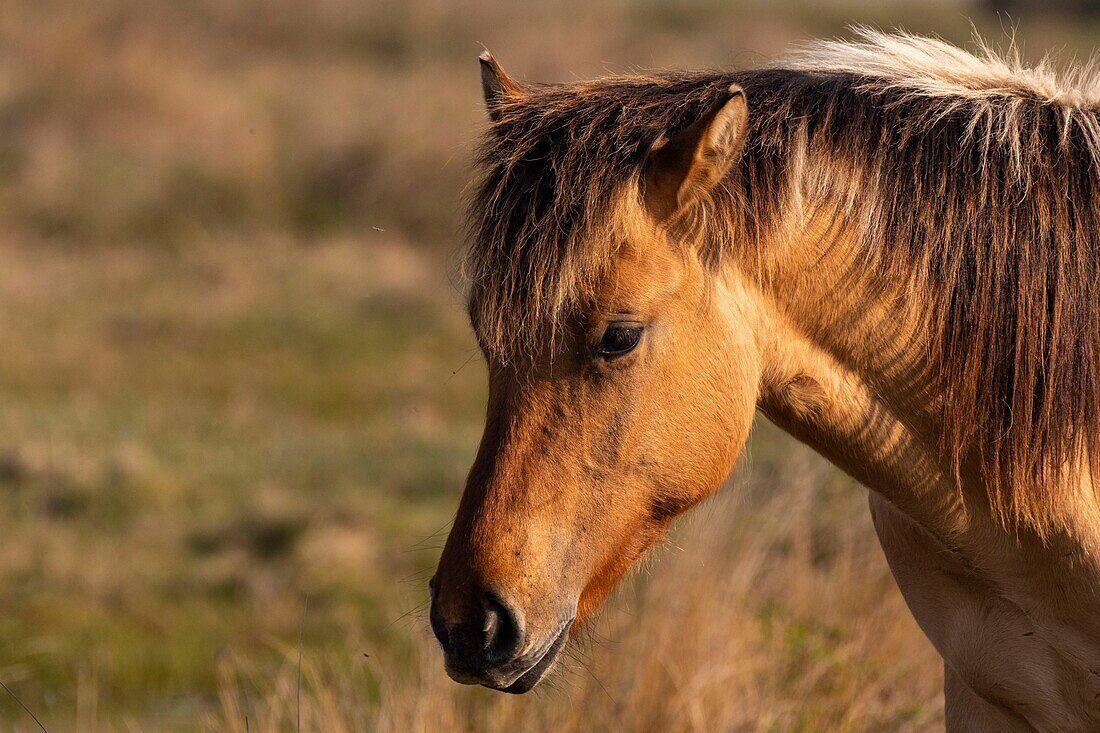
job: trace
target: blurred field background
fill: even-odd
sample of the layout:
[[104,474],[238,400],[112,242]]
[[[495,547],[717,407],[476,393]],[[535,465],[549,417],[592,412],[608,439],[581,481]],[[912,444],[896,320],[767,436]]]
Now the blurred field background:
[[483,123],[476,57],[485,44],[518,77],[555,82],[638,68],[751,66],[807,37],[842,34],[847,23],[899,26],[965,43],[974,25],[997,40],[1014,25],[1027,57],[1052,49],[1089,56],[1100,23],[1050,14],[999,18],[970,3],[565,0],[551,3],[354,0],[4,0],[0,12],[0,678],[0,730],[37,730],[16,697],[51,730],[542,730],[921,731],[942,728],[940,663],[909,617],[873,539],[863,490],[770,426],[759,425],[746,458],[721,495],[688,518],[621,591],[551,683],[520,699],[447,681],[424,616],[425,589],[481,431],[484,368],[466,326],[455,271],[461,203],[474,141]]

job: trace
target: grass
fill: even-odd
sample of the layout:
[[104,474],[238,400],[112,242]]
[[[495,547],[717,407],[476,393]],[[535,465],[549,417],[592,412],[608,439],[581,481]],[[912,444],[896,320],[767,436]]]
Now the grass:
[[[304,728],[334,730],[590,730],[907,731],[942,729],[939,662],[906,614],[866,523],[865,498],[821,460],[797,451],[792,460],[756,456],[752,469],[776,480],[773,487],[736,480],[679,529],[674,540],[615,596],[607,612],[568,658],[561,673],[533,697],[515,698],[450,685],[435,669],[438,661],[421,624],[410,622],[390,632],[410,640],[414,654],[364,647],[371,656],[359,659],[327,653],[305,658]],[[281,670],[259,677],[233,671],[223,683],[223,708],[210,719],[210,729],[243,729],[246,716],[253,731],[293,729],[292,681],[295,670],[290,648]],[[764,427],[755,438],[754,450],[780,439]]]
[[[49,2],[14,0],[0,4],[0,524],[0,679],[0,729],[36,730],[19,700],[51,730],[294,730],[360,730],[933,730],[942,725],[939,662],[910,619],[874,542],[861,489],[768,425],[759,425],[744,463],[720,496],[686,520],[618,594],[550,687],[519,700],[447,681],[423,617],[425,588],[480,434],[485,371],[465,324],[452,261],[472,142],[482,123],[475,58],[485,42],[518,76],[559,81],[633,67],[746,65],[806,36],[838,33],[846,22],[898,23],[964,41],[970,26],[956,6],[683,2],[527,4],[255,0]],[[1020,24],[1029,50],[1086,48],[1096,28],[1039,17]]]

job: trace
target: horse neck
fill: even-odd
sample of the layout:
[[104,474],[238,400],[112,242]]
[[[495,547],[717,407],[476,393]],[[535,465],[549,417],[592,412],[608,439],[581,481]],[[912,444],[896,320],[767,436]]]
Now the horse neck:
[[[886,284],[876,280],[856,238],[826,222],[809,222],[788,233],[754,274],[763,315],[762,342],[764,370],[760,408],[772,421],[810,445],[950,545],[966,535],[990,538],[1008,531],[991,511],[974,447],[963,446],[958,472],[951,447],[943,445],[942,405],[945,398],[935,373],[927,295],[909,290],[904,276]],[[1099,525],[1095,503],[1071,509],[1070,532],[1095,539]]]
[[941,524],[944,531],[951,531],[962,518],[950,460],[939,444],[938,405],[941,399],[927,366],[929,336],[917,300],[904,293],[877,288],[863,273],[854,241],[820,223],[787,236],[756,273],[763,326],[761,338],[764,367],[760,408],[768,417],[864,483],[912,513]]

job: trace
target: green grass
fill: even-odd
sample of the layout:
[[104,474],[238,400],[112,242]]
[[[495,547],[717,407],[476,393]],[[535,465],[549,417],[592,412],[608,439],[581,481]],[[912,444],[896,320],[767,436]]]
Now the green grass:
[[[413,297],[376,284],[374,249],[357,243],[325,242],[258,250],[254,244],[226,243],[209,255],[137,248],[64,252],[65,286],[56,288],[52,278],[0,280],[21,296],[27,317],[8,320],[0,389],[3,460],[0,491],[6,498],[0,576],[4,588],[2,673],[46,718],[72,708],[82,667],[95,678],[106,709],[159,716],[164,699],[192,715],[217,689],[217,660],[225,651],[278,660],[269,639],[290,640],[307,596],[317,617],[353,614],[377,635],[402,611],[392,583],[429,568],[433,550],[413,547],[447,522],[477,439],[483,375],[460,317],[447,298]],[[4,260],[30,272],[59,253],[8,246]],[[343,632],[318,623],[307,640],[321,649],[338,641]],[[442,292],[434,267],[426,269],[429,287]],[[409,584],[409,606],[422,590]]]

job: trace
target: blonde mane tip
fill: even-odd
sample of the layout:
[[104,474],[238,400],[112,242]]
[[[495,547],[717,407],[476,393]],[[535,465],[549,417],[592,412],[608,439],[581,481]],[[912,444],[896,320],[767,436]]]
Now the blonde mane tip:
[[804,45],[778,64],[779,68],[822,73],[844,73],[865,78],[867,87],[900,90],[922,97],[951,97],[979,102],[997,98],[1024,97],[1071,109],[1096,109],[1100,104],[1100,69],[1093,63],[1086,64],[1071,72],[1060,72],[1046,56],[1034,66],[1024,64],[1014,38],[1010,38],[1007,48],[999,51],[975,33],[975,54],[934,37],[920,36],[898,31],[887,33],[859,25],[852,29],[858,40],[814,40]]

